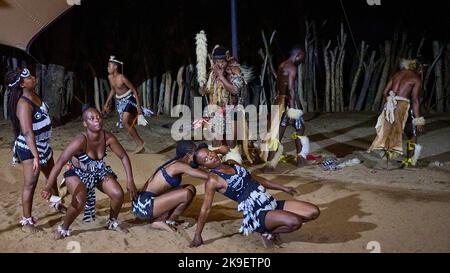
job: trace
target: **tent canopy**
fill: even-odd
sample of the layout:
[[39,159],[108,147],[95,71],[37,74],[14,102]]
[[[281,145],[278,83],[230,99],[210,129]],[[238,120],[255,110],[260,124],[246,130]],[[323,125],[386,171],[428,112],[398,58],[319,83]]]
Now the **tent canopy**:
[[34,38],[52,22],[64,13],[70,8],[73,1],[61,0],[0,0],[0,44],[2,44],[24,50],[28,52],[30,46]]

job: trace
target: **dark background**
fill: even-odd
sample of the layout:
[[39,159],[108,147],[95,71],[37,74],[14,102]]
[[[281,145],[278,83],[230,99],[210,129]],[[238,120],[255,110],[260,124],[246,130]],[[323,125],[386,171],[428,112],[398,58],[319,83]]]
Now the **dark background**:
[[[114,55],[125,62],[125,72],[135,84],[151,75],[159,75],[167,70],[176,71],[180,65],[195,61],[194,35],[203,28],[207,33],[210,50],[214,44],[221,44],[231,48],[230,0],[173,0],[163,1],[83,0],[81,6],[76,6],[45,30],[33,43],[30,49],[31,54],[40,62],[46,64],[53,63],[63,65],[68,69],[80,73],[92,66],[98,76],[106,77],[106,64],[110,55]],[[304,41],[305,19],[314,20],[319,26],[326,21],[325,25],[317,30],[321,39],[335,41],[342,22],[349,37],[347,45],[350,54],[355,54],[355,47],[350,35],[341,4],[339,0],[284,0],[272,1],[238,0],[238,30],[240,63],[259,66],[260,58],[257,52],[262,47],[261,30],[265,30],[268,37],[273,30],[278,30],[272,48],[275,64],[281,62],[290,46]],[[365,39],[374,50],[387,39],[392,40],[396,28],[408,32],[408,41],[417,44],[423,35],[428,39],[449,40],[450,21],[448,16],[449,8],[447,1],[431,1],[381,0],[381,6],[369,6],[365,0],[341,0],[347,13],[357,46]],[[426,47],[423,52],[431,52]]]

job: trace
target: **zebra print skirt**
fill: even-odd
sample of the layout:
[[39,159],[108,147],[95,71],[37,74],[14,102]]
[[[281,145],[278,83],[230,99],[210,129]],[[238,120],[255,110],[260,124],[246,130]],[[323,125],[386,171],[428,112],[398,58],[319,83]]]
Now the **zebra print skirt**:
[[[14,143],[13,152],[13,158],[12,160],[13,164],[19,163],[27,160],[34,159],[34,157],[30,149],[26,143],[24,139],[19,137]],[[53,152],[50,146],[47,141],[41,142],[36,141],[36,147],[38,151],[39,155],[39,162],[41,166],[46,166],[53,157]]]
[[268,211],[275,210],[279,205],[275,199],[268,193],[264,187],[260,185],[255,189],[249,193],[245,199],[240,201],[238,207],[238,211],[242,212],[244,217],[239,232],[247,236],[248,235],[253,232],[261,232],[265,231],[265,223],[264,225],[265,216]]
[[87,197],[84,211],[83,222],[87,223],[90,222],[95,221],[95,217],[96,211],[95,207],[96,203],[96,198],[95,191],[97,187],[108,175],[112,175],[117,180],[117,175],[113,172],[110,166],[106,166],[97,172],[91,172],[85,171],[72,165],[69,170],[64,173],[64,178],[72,177],[73,176],[78,176],[82,182],[86,187],[87,193]]

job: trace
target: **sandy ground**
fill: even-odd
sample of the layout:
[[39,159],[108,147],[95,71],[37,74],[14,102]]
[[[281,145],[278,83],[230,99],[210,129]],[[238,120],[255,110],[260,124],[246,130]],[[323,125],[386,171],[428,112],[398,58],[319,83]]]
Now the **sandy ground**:
[[[7,122],[0,120],[0,252],[71,252],[78,244],[81,252],[305,252],[369,252],[374,250],[384,252],[450,252],[450,165],[450,118],[446,116],[434,116],[428,119],[427,132],[419,140],[425,147],[418,169],[398,170],[393,163],[389,169],[377,156],[364,153],[374,138],[375,116],[366,114],[329,114],[309,118],[307,131],[312,143],[312,153],[327,156],[334,155],[343,159],[359,158],[364,162],[360,165],[333,172],[326,172],[318,165],[312,165],[299,169],[290,164],[281,164],[275,173],[265,174],[266,178],[297,188],[300,194],[294,198],[318,204],[322,212],[318,220],[305,224],[302,229],[294,233],[282,236],[283,244],[278,249],[264,249],[258,235],[253,234],[246,238],[237,233],[241,220],[235,204],[216,194],[214,206],[203,234],[206,245],[196,249],[190,249],[188,245],[195,231],[195,220],[201,205],[204,191],[201,181],[187,178],[183,181],[196,185],[198,193],[193,203],[183,216],[190,224],[188,228],[180,232],[172,233],[154,230],[144,223],[135,220],[130,211],[130,202],[127,196],[120,218],[130,229],[130,234],[124,234],[105,230],[104,225],[109,213],[109,202],[102,193],[98,193],[97,212],[97,222],[85,225],[78,218],[72,227],[74,235],[62,241],[51,240],[54,232],[63,216],[52,211],[39,195],[45,180],[42,176],[36,192],[33,212],[45,232],[35,235],[23,233],[17,223],[21,216],[20,197],[22,182],[21,165],[12,167],[9,144],[11,139],[10,128]],[[159,117],[151,120],[149,127],[138,129],[150,148],[145,154],[131,155],[136,184],[140,187],[159,165],[173,155],[173,141],[170,137],[170,119]],[[83,128],[78,120],[54,129],[54,136],[51,143],[57,158],[66,143]],[[114,132],[127,150],[134,150],[134,145],[123,132],[114,127],[114,118],[106,120],[106,128]],[[108,160],[119,176],[119,181],[125,189],[124,172],[119,160],[111,153]],[[285,193],[272,192],[277,199],[291,199]],[[284,143],[289,152],[295,147],[286,137]],[[443,166],[435,166],[434,161],[440,161]],[[254,171],[259,172],[258,167],[251,167]]]

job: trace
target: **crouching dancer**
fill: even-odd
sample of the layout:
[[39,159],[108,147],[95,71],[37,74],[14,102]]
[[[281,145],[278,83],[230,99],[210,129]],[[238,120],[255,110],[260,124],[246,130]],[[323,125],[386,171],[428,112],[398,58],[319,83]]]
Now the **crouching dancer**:
[[216,191],[223,194],[230,199],[238,203],[238,211],[243,213],[243,222],[239,231],[245,235],[255,232],[261,233],[263,241],[266,246],[271,244],[274,236],[281,233],[289,233],[298,230],[304,222],[310,221],[315,219],[319,216],[320,212],[318,207],[312,204],[295,200],[291,201],[277,201],[268,193],[266,189],[279,190],[291,194],[297,193],[294,188],[278,184],[258,176],[252,174],[246,169],[235,162],[229,161],[225,164],[222,163],[216,153],[209,151],[206,145],[201,144],[194,155],[194,162],[212,171],[208,180],[205,184],[205,195],[198,221],[194,239],[190,246],[195,247],[200,246],[203,242],[201,234],[212,205],[214,195]]
[[62,224],[58,226],[57,233],[55,239],[60,239],[70,235],[69,227],[84,208],[84,213],[83,222],[90,222],[95,220],[95,189],[97,188],[104,193],[111,199],[110,208],[110,216],[107,222],[107,228],[111,230],[118,230],[126,233],[129,231],[120,225],[117,218],[123,203],[124,195],[122,188],[117,181],[117,177],[110,167],[106,165],[107,147],[111,149],[121,160],[125,170],[127,178],[127,189],[133,199],[136,194],[136,188],[134,183],[131,164],[127,154],[119,142],[114,135],[103,130],[103,122],[101,114],[94,108],[86,108],[83,113],[83,124],[87,131],[79,135],[65,148],[55,165],[51,173],[46,186],[42,193],[42,197],[46,199],[50,198],[50,190],[56,182],[57,177],[64,165],[69,162],[70,169],[64,173],[65,182],[68,190],[72,196],[72,200]]
[[182,176],[186,175],[204,180],[208,180],[208,173],[202,170],[197,169],[196,165],[192,163],[194,153],[196,149],[196,145],[193,141],[183,140],[177,144],[176,151],[176,157],[168,161],[158,168],[143,187],[143,191],[138,193],[137,197],[132,204],[133,212],[140,220],[152,221],[152,227],[169,231],[177,228],[181,222],[177,219],[191,203],[196,193],[195,186],[188,184],[182,185]]

